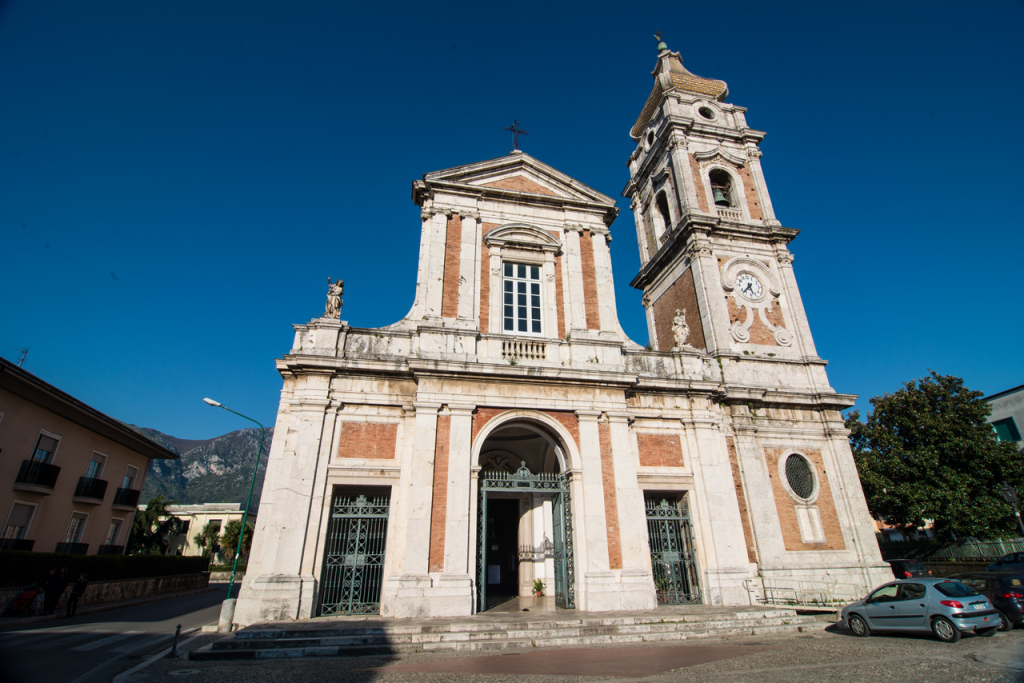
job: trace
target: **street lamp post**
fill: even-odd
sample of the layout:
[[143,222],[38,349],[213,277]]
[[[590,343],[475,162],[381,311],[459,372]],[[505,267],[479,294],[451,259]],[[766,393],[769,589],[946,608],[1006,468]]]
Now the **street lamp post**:
[[261,458],[265,432],[264,426],[256,420],[230,409],[220,403],[208,398],[203,398],[204,402],[212,406],[222,408],[256,424],[260,427],[261,433],[258,455],[255,463],[248,496],[244,512],[227,593],[227,597],[223,603],[217,631],[224,633],[230,633],[232,629],[236,598],[232,598],[232,591],[236,575],[238,563],[246,530],[246,524],[255,484],[259,463]]
[[1024,522],[1022,522],[1021,516],[1017,505],[1018,499],[1016,489],[1004,481],[999,490],[1006,502],[1012,505],[1018,526],[1024,538]]

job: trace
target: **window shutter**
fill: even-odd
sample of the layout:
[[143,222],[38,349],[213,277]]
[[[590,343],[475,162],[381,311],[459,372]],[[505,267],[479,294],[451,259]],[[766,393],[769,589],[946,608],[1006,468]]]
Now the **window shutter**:
[[7,525],[17,527],[27,527],[34,510],[32,506],[15,503],[8,518]]

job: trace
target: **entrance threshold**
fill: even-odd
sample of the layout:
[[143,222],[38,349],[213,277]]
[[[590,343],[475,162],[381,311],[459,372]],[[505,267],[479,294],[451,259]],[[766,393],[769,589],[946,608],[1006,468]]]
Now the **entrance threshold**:
[[532,597],[517,597],[506,601],[484,612],[489,615],[507,613],[520,613],[526,611],[531,613],[560,612],[575,612],[575,610],[564,610],[556,606],[555,596],[546,596],[538,598]]

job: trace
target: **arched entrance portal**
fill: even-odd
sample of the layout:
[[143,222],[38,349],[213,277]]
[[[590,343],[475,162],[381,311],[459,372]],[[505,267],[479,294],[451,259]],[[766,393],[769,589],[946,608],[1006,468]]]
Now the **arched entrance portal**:
[[570,475],[564,471],[565,455],[557,439],[541,426],[527,422],[512,422],[501,426],[487,437],[480,450],[478,483],[477,574],[477,611],[484,611],[515,597],[532,595],[535,580],[544,584],[545,595],[554,596],[557,607],[575,608],[575,595],[572,508],[569,483]]

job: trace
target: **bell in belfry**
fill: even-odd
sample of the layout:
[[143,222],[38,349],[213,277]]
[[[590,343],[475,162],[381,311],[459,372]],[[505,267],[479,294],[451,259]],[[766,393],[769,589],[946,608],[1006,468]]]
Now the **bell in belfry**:
[[713,192],[714,202],[716,206],[730,207],[730,203],[722,188],[720,187],[713,187]]

